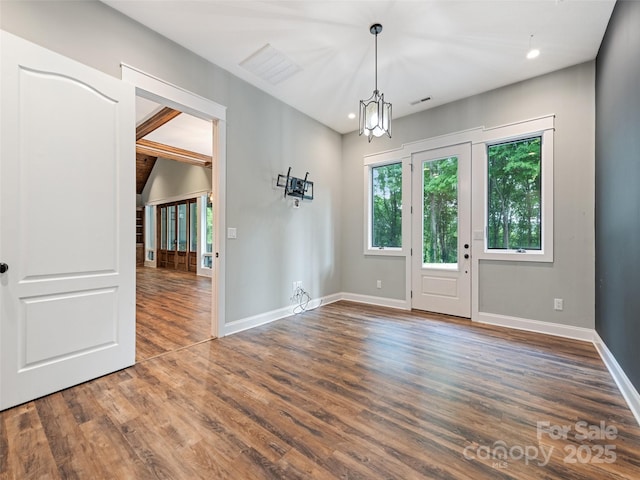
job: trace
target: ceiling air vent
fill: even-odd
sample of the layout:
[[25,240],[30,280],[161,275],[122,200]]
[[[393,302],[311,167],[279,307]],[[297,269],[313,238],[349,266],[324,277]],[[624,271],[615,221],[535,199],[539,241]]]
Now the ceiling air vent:
[[240,66],[273,85],[277,85],[302,70],[301,68],[290,60],[286,55],[272,47],[269,43],[261,48],[241,62]]
[[410,105],[413,106],[417,105],[424,102],[431,100],[431,97],[429,96],[421,99],[410,102]]

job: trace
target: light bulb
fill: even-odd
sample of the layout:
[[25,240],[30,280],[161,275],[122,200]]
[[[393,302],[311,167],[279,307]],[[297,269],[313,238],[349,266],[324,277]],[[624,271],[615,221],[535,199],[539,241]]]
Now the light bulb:
[[529,59],[533,59],[537,58],[540,54],[540,50],[535,48],[534,48],[530,50],[529,51],[526,56],[528,60]]

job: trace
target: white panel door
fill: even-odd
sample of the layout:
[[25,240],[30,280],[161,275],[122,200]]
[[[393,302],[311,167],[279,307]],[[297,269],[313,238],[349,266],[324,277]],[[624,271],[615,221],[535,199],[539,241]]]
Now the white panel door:
[[412,226],[412,308],[470,318],[471,306],[471,191],[471,144],[461,144],[413,154],[412,203],[413,207]]
[[9,267],[0,277],[0,409],[7,408],[134,364],[135,360],[135,215],[134,167],[135,95],[133,86],[1,31],[1,63],[0,236],[0,261]]

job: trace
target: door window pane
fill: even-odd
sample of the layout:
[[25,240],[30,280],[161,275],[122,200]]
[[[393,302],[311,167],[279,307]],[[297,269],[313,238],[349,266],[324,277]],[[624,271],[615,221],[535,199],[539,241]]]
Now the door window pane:
[[488,221],[487,236],[489,249],[538,250],[542,248],[541,233],[541,136],[487,146],[488,147]]
[[213,243],[214,239],[213,224],[213,206],[211,201],[211,197],[207,195],[202,197],[202,201],[204,206],[202,219],[201,220],[201,224],[204,232],[202,249],[203,247],[202,256],[202,267],[207,268],[213,268]]
[[198,237],[197,232],[197,224],[198,220],[197,213],[197,204],[194,200],[193,202],[189,203],[189,212],[190,234],[190,252],[196,252],[197,250]]
[[401,162],[371,168],[371,189],[372,195],[371,202],[371,213],[372,217],[371,228],[371,246],[375,248],[401,248],[402,244],[402,166]]
[[176,224],[176,207],[172,205],[172,206],[167,207],[167,239],[166,250],[175,250],[176,242],[176,230],[175,232]]
[[160,207],[160,218],[161,216],[160,225],[160,249],[166,249],[167,241],[167,207]]
[[187,212],[187,203],[182,203],[177,205],[177,210],[178,220],[177,229],[178,233],[177,242],[177,250],[183,252],[187,251],[187,227],[188,223]]
[[205,248],[204,253],[213,253],[213,206],[211,202],[209,197],[205,197],[207,198],[206,209],[206,223]]
[[423,264],[457,264],[458,252],[458,160],[455,156],[442,159],[424,162],[422,166],[423,182]]

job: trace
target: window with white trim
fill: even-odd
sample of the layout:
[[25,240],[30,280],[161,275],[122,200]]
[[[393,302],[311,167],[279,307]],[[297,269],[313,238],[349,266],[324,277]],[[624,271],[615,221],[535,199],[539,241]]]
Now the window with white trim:
[[553,262],[553,116],[490,130],[483,143],[484,155],[484,242],[485,246],[482,258],[500,260]]
[[373,166],[371,170],[371,205],[370,209],[371,215],[371,237],[370,241],[371,247],[380,249],[389,248],[402,248],[402,163],[398,162],[385,165]]
[[405,255],[403,236],[409,232],[409,226],[405,224],[409,218],[403,210],[403,205],[410,205],[408,183],[410,179],[410,163],[408,158],[388,157],[365,160],[365,255]]

